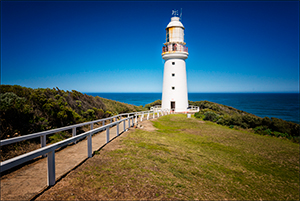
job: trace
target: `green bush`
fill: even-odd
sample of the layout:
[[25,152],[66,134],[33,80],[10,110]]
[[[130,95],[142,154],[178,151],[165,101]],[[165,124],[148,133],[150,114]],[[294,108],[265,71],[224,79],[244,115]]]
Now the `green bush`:
[[205,116],[200,113],[200,112],[196,112],[194,115],[195,118],[201,118],[201,119]]
[[219,116],[219,115],[211,111],[208,111],[204,113],[204,119],[203,117],[204,120],[213,121],[214,122],[218,120]]
[[83,112],[83,117],[86,118],[87,121],[91,121],[96,119],[95,111],[92,109],[88,109],[87,111]]
[[144,108],[98,97],[89,96],[74,90],[70,92],[61,90],[58,88],[34,89],[23,87],[16,85],[1,85],[0,103],[1,115],[1,140],[4,139],[37,132],[41,131],[83,122],[108,117],[114,114],[138,111],[144,110]]
[[56,133],[50,136],[49,137],[50,143],[52,144],[63,140],[68,138],[72,136],[71,134],[65,131],[61,131],[63,132]]
[[32,122],[33,122],[34,117],[31,111],[31,110],[30,106],[26,103],[26,99],[22,97],[17,96],[15,93],[11,92],[7,92],[3,94],[0,94],[1,127],[1,134],[0,138],[1,140],[6,139],[10,137],[15,137],[20,135],[20,133],[31,131],[33,130]]
[[224,115],[222,115],[217,122],[218,124],[223,125],[229,126],[232,125],[232,121],[231,116],[230,116],[226,114]]
[[267,128],[269,129],[264,130],[263,133],[265,135],[272,135],[272,133],[271,129]]
[[145,105],[144,108],[148,110],[152,107],[156,105],[161,105],[161,103],[162,105],[161,100],[157,100],[153,102]]
[[[269,135],[273,136],[284,137],[292,140],[293,141],[298,142],[300,137],[300,125],[292,122],[288,122],[281,119],[276,118],[272,117],[271,119],[268,117],[261,118],[252,114],[227,106],[207,101],[198,101],[194,102],[189,100],[190,105],[200,106],[200,112],[196,113],[195,116],[197,118],[203,118],[203,119],[215,122],[221,125],[232,126],[237,126],[243,128],[253,128],[254,132],[262,135]],[[208,113],[205,115],[206,112],[210,112]]]

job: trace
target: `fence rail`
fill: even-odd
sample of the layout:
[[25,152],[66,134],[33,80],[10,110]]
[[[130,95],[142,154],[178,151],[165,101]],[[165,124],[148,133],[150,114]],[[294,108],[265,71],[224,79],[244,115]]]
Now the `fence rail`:
[[[173,112],[180,113],[192,113],[199,112],[200,110],[199,106],[196,106],[190,105],[186,108],[176,108],[177,112],[174,110],[176,109],[171,109],[172,113],[175,113]],[[161,105],[156,105],[152,107],[151,106],[150,111],[156,111],[161,110]]]
[[[87,156],[88,158],[92,157],[92,135],[102,131],[106,130],[106,143],[109,143],[110,128],[117,125],[117,136],[120,134],[119,129],[119,125],[122,121],[124,126],[122,133],[126,130],[125,122],[128,121],[128,128],[132,127],[135,124],[139,121],[143,121],[144,116],[147,115],[147,121],[152,113],[154,119],[155,117],[155,113],[158,118],[161,115],[169,114],[171,112],[168,110],[161,110],[159,111],[144,111],[140,112],[126,113],[107,118],[73,125],[32,134],[27,135],[4,140],[0,141],[1,146],[21,141],[38,137],[41,137],[41,148],[19,156],[6,160],[0,163],[0,173],[10,169],[14,167],[22,164],[37,157],[42,155],[47,156],[48,186],[51,186],[55,184],[55,150],[71,143],[75,143],[79,140],[83,138],[87,137]],[[46,135],[70,129],[72,129],[73,136],[69,138],[48,146],[46,146]],[[84,126],[85,125],[90,125],[91,130],[78,135],[76,135],[76,129],[75,132],[75,136],[73,131],[78,127]],[[93,124],[102,121],[103,125],[101,127],[93,129]],[[107,120],[110,120],[110,123],[106,125],[103,123]],[[112,122],[115,117],[116,122]],[[126,117],[122,119],[123,116],[128,116]],[[120,118],[120,120],[116,119]]]
[[187,47],[184,45],[179,44],[175,43],[171,44],[169,44],[162,47],[162,54],[170,52],[184,52],[188,53],[188,47]]
[[[93,127],[92,125],[95,123],[102,122],[103,126],[105,123],[105,121],[110,120],[111,123],[113,119],[117,120],[117,118],[121,118],[123,116],[127,116],[136,115],[136,114],[140,115],[141,112],[134,112],[132,113],[125,113],[102,119],[77,124],[59,128],[49,130],[35,133],[21,136],[3,140],[0,141],[0,146],[2,146],[18,142],[34,138],[39,137],[43,137],[50,134],[56,133],[58,132],[72,129],[73,136],[75,136],[76,130],[76,128],[81,127],[87,125],[91,125],[91,128]],[[46,140],[44,139],[42,140],[41,141],[41,147],[44,147],[45,145],[42,141]],[[145,111],[145,113],[147,112],[151,112],[149,111]]]

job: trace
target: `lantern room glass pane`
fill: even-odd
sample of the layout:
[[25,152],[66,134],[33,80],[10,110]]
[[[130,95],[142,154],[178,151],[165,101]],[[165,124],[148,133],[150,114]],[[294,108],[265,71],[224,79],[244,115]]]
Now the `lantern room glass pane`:
[[166,36],[166,42],[169,42],[169,29],[167,29]]

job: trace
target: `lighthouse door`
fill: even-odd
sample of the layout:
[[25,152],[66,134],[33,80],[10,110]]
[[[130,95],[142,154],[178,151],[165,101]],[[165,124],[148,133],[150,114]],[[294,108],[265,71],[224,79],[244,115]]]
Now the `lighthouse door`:
[[171,101],[171,110],[174,109],[175,109],[175,101]]

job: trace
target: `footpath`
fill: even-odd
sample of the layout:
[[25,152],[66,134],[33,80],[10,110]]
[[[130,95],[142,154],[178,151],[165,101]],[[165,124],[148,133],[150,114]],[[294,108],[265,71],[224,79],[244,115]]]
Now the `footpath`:
[[[42,158],[32,163],[25,165],[17,170],[2,176],[1,177],[1,189],[0,200],[29,200],[47,188],[47,158]],[[65,175],[77,166],[87,159],[87,140],[85,139],[76,143],[65,148],[55,152],[55,161],[56,181]],[[106,131],[103,131],[93,135],[92,140],[92,148],[93,152],[98,150],[103,147],[106,143]],[[117,132],[116,126],[110,128],[110,141],[117,136],[116,132]],[[128,122],[123,121],[119,126],[121,132],[125,122],[127,129],[128,125]]]

